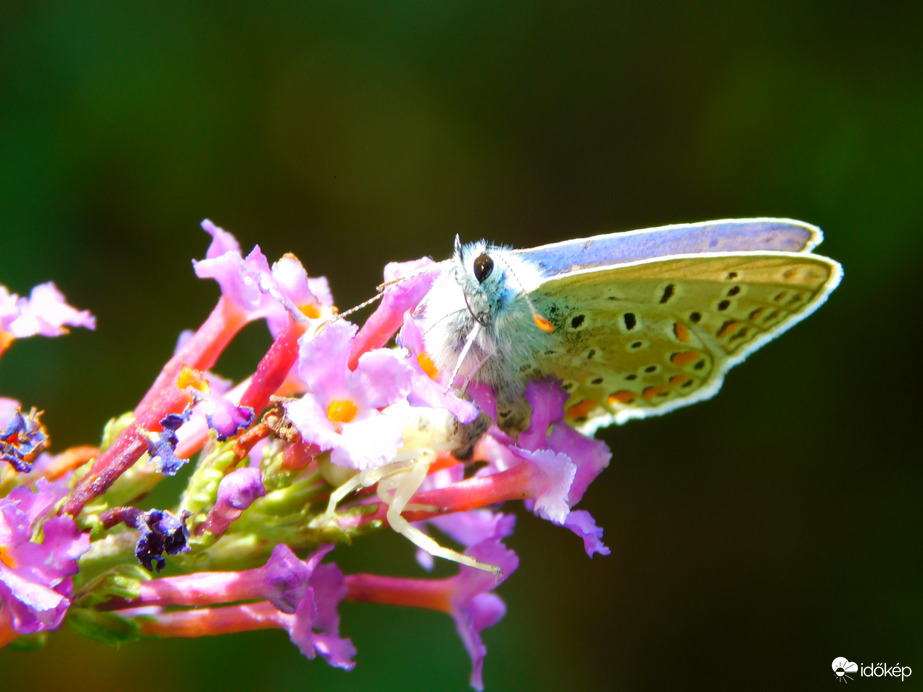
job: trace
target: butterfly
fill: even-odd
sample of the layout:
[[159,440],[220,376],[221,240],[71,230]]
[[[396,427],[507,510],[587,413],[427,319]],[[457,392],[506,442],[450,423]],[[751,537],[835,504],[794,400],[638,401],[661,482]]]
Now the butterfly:
[[793,219],[755,218],[680,224],[564,241],[521,251],[481,242],[463,244],[456,239],[455,252],[421,306],[426,351],[438,369],[454,373],[452,379],[463,387],[487,385],[496,397],[498,424],[509,431],[521,430],[528,423],[528,407],[522,396],[529,381],[543,377],[556,376],[568,394],[566,419],[588,434],[605,425],[661,414],[714,396],[730,368],[816,310],[840,282],[843,270],[836,261],[810,252],[823,240],[820,228]]

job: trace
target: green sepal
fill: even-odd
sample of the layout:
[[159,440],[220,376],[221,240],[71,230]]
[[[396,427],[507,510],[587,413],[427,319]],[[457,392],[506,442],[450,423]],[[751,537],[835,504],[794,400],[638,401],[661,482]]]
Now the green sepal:
[[139,640],[141,636],[139,623],[134,619],[128,619],[111,612],[101,612],[80,608],[71,608],[68,614],[67,621],[76,633],[91,640],[112,645],[119,645]]
[[104,427],[100,450],[102,451],[109,447],[118,437],[134,420],[134,413],[130,411],[108,421]]
[[9,644],[11,648],[22,651],[32,651],[44,647],[47,642],[47,632],[39,632],[31,634],[23,635],[12,640]]
[[285,466],[283,453],[283,448],[278,441],[273,440],[266,447],[260,464],[264,486],[268,492],[285,488],[292,484],[294,480],[303,473],[303,469],[290,469]]
[[129,599],[136,598],[140,592],[140,582],[150,580],[150,575],[139,566],[135,565],[127,565],[116,571],[110,571],[98,577],[82,587],[74,600],[75,606],[81,608],[91,608],[114,599]]

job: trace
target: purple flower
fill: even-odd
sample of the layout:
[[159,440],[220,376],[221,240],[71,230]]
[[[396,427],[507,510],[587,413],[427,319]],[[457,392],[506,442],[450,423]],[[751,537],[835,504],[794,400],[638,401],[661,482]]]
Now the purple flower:
[[286,413],[306,442],[314,444],[323,451],[331,450],[331,461],[340,466],[362,470],[374,467],[392,459],[402,444],[402,424],[381,411],[387,407],[405,401],[410,389],[412,369],[405,361],[389,350],[379,349],[365,353],[360,357],[355,371],[348,368],[347,361],[356,331],[356,326],[343,320],[326,324],[323,331],[316,335],[302,337],[297,369],[308,390],[302,398],[285,404]]
[[568,500],[568,493],[575,477],[577,468],[568,455],[548,449],[529,451],[515,446],[510,449],[514,455],[532,465],[539,473],[535,474],[531,490],[533,495],[533,512],[558,525],[563,524],[570,511]]
[[396,312],[403,313],[416,307],[425,296],[431,288],[438,274],[439,264],[427,257],[403,262],[389,262],[385,267],[383,273],[385,287],[382,302],[391,306]]
[[530,428],[519,435],[516,443],[520,450],[538,451],[549,450],[568,457],[575,466],[574,477],[568,487],[567,500],[570,507],[578,502],[591,482],[609,463],[612,454],[605,443],[579,433],[564,422],[564,404],[568,394],[561,388],[559,380],[552,378],[530,382],[526,389],[525,397],[531,407]]
[[591,483],[608,465],[611,458],[611,452],[605,442],[584,435],[565,424],[561,422],[554,425],[547,437],[547,444],[549,448],[559,452],[565,451],[576,465],[576,473],[569,490],[567,499],[570,506],[575,506],[582,498],[584,493]]
[[403,324],[405,313],[415,308],[420,302],[432,286],[437,274],[438,265],[428,258],[400,263],[390,263],[385,267],[384,274],[385,283],[382,288],[381,303],[375,311],[366,321],[356,336],[349,362],[352,368],[360,355],[371,349],[383,347]]
[[270,268],[268,261],[257,245],[245,259],[241,255],[239,245],[231,235],[206,219],[201,226],[214,237],[204,260],[192,262],[196,273],[200,278],[212,278],[219,282],[223,296],[244,313],[248,321],[265,318],[274,337],[281,333],[291,316],[312,318],[321,316],[323,308],[332,304],[326,279],[309,279],[301,264],[294,256],[288,255]]
[[458,575],[447,580],[453,585],[450,594],[451,614],[455,621],[457,630],[472,660],[473,669],[470,679],[471,686],[478,690],[483,690],[482,673],[486,649],[480,634],[483,630],[496,624],[505,614],[506,608],[501,598],[491,591],[517,569],[519,560],[515,553],[503,545],[502,539],[512,532],[515,517],[511,515],[501,516],[493,536],[480,542],[465,552],[479,561],[499,567],[502,575],[499,580],[495,574],[464,566],[461,567]]
[[196,399],[204,402],[204,407],[207,411],[205,415],[208,427],[216,431],[217,435],[217,440],[222,442],[234,436],[251,425],[255,417],[255,413],[252,407],[238,405],[223,396],[209,392],[196,392]]
[[531,407],[530,428],[519,436],[517,443],[527,449],[547,448],[559,453],[566,453],[576,465],[575,477],[570,485],[567,499],[570,506],[577,504],[592,481],[607,467],[612,455],[606,443],[580,433],[564,423],[564,404],[567,397],[559,381],[549,378],[532,382],[527,386],[525,397]]
[[287,253],[272,265],[272,276],[281,294],[302,313],[310,318],[321,317],[319,309],[322,306],[333,306],[333,298],[326,277],[309,277],[302,264],[294,254]]
[[497,417],[497,413],[496,394],[491,386],[477,381],[472,381],[467,384],[466,391],[468,396],[476,405],[479,410],[488,416],[491,420],[496,421]]
[[95,329],[95,318],[87,311],[79,311],[67,304],[64,297],[51,281],[34,287],[31,291],[28,299],[12,294],[4,287],[0,285],[0,346],[4,342],[3,333],[6,332],[14,338],[23,338],[38,334],[44,336],[57,336],[68,332],[67,326],[84,327],[90,329]]
[[[470,683],[477,690],[483,689],[482,670],[486,649],[481,638],[481,631],[497,623],[504,616],[506,608],[502,600],[491,592],[518,568],[518,557],[503,545],[502,540],[512,532],[515,520],[513,515],[496,515],[485,522],[481,521],[471,525],[469,538],[482,534],[483,538],[464,553],[480,562],[497,566],[500,570],[500,574],[462,565],[456,576],[436,580],[381,576],[372,574],[354,574],[346,577],[349,599],[377,603],[425,608],[445,612],[452,616],[459,634],[471,658],[473,667]],[[491,530],[490,535],[483,536],[484,529]]]
[[567,527],[583,539],[588,553],[608,554],[608,550],[601,540],[602,530],[598,528],[590,515],[583,512],[574,519],[570,508],[579,502],[590,483],[608,464],[612,455],[604,442],[584,436],[564,423],[564,405],[568,396],[555,378],[530,382],[524,396],[531,406],[530,427],[519,435],[515,442],[499,431],[493,430],[482,444],[482,448],[496,469],[502,470],[523,462],[530,464],[534,472],[529,489],[533,512],[556,524]]
[[[125,599],[116,599],[111,603],[119,609],[123,606],[129,608],[182,605],[203,608],[209,605],[258,600],[267,601],[280,613],[294,614],[309,587],[312,568],[304,561],[300,560],[287,545],[280,543],[275,546],[269,559],[264,566],[248,570],[221,572],[199,572],[178,576],[153,579],[141,582],[136,596]],[[333,549],[332,544],[318,549],[311,559],[317,561]]]
[[564,406],[569,394],[560,386],[560,382],[552,377],[541,380],[536,380],[529,383],[526,388],[525,397],[530,406],[530,427],[518,436],[517,443],[522,449],[533,450],[540,449],[546,445],[546,440],[549,428],[554,424],[563,420],[565,413]]
[[24,415],[18,407],[14,411],[0,412],[0,461],[8,461],[17,472],[26,473],[31,472],[34,459],[47,447],[48,439],[45,429],[38,419],[40,413],[33,407],[29,413]]
[[311,555],[305,562],[310,574],[307,588],[287,626],[291,640],[307,658],[313,659],[317,652],[332,666],[350,670],[356,665],[352,659],[357,651],[349,638],[340,637],[338,605],[348,592],[341,570],[335,564],[319,565],[320,561],[329,551],[331,547],[322,547]]
[[0,397],[0,421],[7,421],[13,414],[21,409],[21,405],[20,402],[14,399],[5,397]]
[[[348,594],[344,576],[336,565],[320,565],[321,560],[333,549],[332,545],[321,546],[305,560],[300,560],[286,544],[277,544],[265,566],[239,572],[204,572],[140,582],[136,596],[109,600],[119,616],[128,619],[138,618],[140,630],[154,636],[199,636],[277,627],[288,631],[291,641],[311,660],[319,653],[333,666],[352,670],[355,650],[350,640],[339,635],[339,602]],[[164,611],[163,606],[194,606]],[[216,609],[207,606],[221,604]]]
[[[295,612],[302,601],[308,588],[313,568],[300,559],[286,544],[282,543],[276,545],[269,560],[264,567],[260,568],[265,589],[263,596],[282,612],[291,614]],[[334,548],[332,544],[317,550],[311,557],[314,565]]]
[[409,313],[405,313],[403,327],[398,338],[398,343],[415,355],[409,360],[413,368],[412,387],[409,400],[412,405],[436,407],[448,410],[460,423],[470,423],[479,415],[477,406],[455,395],[446,385],[447,373],[437,373],[434,366],[424,350],[423,336],[418,325],[412,318]]
[[595,554],[608,555],[612,552],[602,541],[603,529],[597,526],[591,514],[584,510],[575,510],[570,512],[564,522],[564,526],[569,529],[584,540],[584,545],[587,555],[591,557]]
[[[39,478],[35,493],[25,487],[14,488],[7,497],[0,499],[0,608],[17,633],[26,634],[55,629],[59,626],[69,605],[73,586],[70,576],[78,572],[77,559],[89,549],[89,537],[79,532],[72,518],[68,516],[50,516],[56,503],[66,495],[66,488]],[[35,541],[40,526],[42,543]]]
[[268,261],[257,245],[245,259],[241,255],[239,246],[233,236],[205,219],[202,224],[203,229],[213,235],[213,240],[207,252],[205,260],[193,261],[195,273],[200,278],[213,278],[219,283],[223,296],[228,299],[241,311],[247,313],[248,319],[254,320],[275,312],[273,316],[284,318],[284,309],[271,297],[262,290],[261,285],[271,274]]

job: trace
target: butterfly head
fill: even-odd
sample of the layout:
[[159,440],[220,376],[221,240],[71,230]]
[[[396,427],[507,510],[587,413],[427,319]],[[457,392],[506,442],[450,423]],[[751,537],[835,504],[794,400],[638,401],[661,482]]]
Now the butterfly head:
[[523,299],[531,307],[528,295],[540,282],[541,278],[534,266],[523,261],[508,247],[489,244],[483,240],[463,245],[457,236],[453,260],[455,280],[464,298],[466,309],[472,320],[483,327],[489,328],[512,311],[522,309],[517,302]]
[[473,379],[492,385],[516,378],[510,356],[522,350],[530,352],[537,347],[533,342],[536,334],[542,334],[533,321],[534,307],[529,295],[542,280],[535,264],[525,261],[509,248],[489,244],[484,241],[463,244],[456,238],[454,256],[442,265],[441,275],[423,302],[420,315],[426,350],[438,371],[448,375],[448,381],[463,389]]

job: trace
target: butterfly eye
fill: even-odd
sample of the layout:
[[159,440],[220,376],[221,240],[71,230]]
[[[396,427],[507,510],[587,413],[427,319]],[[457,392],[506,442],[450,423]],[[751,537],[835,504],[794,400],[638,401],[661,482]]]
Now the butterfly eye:
[[479,283],[483,283],[488,278],[492,271],[494,266],[491,257],[483,252],[474,261],[473,266],[474,274]]

